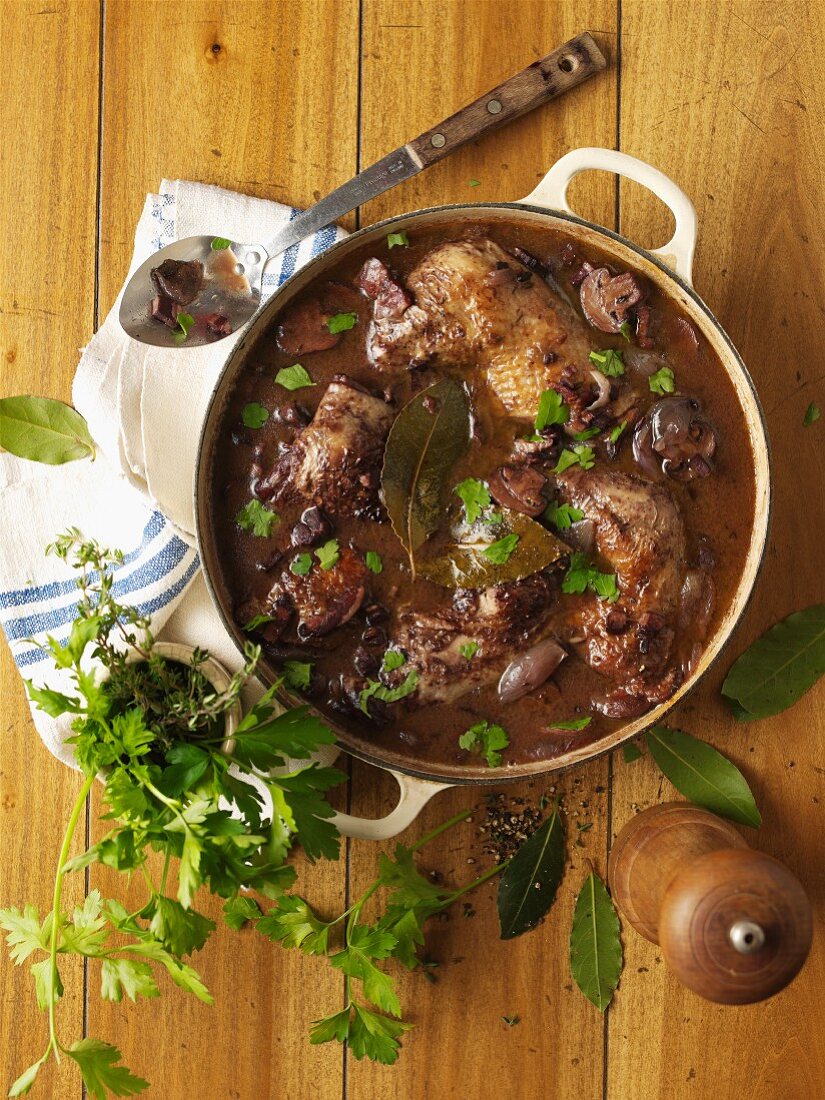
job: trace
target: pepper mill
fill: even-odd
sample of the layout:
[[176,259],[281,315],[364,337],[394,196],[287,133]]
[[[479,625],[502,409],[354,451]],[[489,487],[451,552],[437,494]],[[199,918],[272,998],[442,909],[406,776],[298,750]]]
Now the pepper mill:
[[686,803],[673,802],[651,807],[632,818],[616,838],[609,860],[608,876],[613,900],[631,925],[647,939],[660,945],[666,962],[684,985],[708,1000],[726,1004],[748,1004],[768,998],[786,986],[800,970],[808,954],[812,936],[811,905],[800,882],[786,866],[766,854],[750,849],[733,825],[710,812]]

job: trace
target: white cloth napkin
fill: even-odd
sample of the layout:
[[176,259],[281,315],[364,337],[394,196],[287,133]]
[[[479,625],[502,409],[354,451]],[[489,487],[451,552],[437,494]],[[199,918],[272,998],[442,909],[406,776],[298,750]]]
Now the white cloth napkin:
[[[0,453],[0,621],[21,674],[39,684],[66,691],[64,676],[36,646],[49,634],[66,641],[77,602],[73,571],[57,558],[44,556],[44,547],[69,525],[125,554],[113,589],[121,601],[136,605],[151,618],[154,635],[206,648],[229,669],[237,668],[241,661],[209,598],[194,547],[193,480],[200,430],[208,400],[232,345],[232,336],[213,345],[181,351],[147,347],[127,338],[117,322],[119,299],[83,353],[73,383],[73,403],[86,419],[101,452],[94,462],[80,461],[61,467],[43,466]],[[190,181],[162,181],[159,195],[148,195],[137,229],[130,273],[152,252],[179,238],[197,234],[211,234],[254,243],[266,241],[299,210]],[[311,258],[347,234],[330,225],[272,261],[263,279],[263,298]],[[50,752],[72,764],[68,723],[33,709],[34,723]]]

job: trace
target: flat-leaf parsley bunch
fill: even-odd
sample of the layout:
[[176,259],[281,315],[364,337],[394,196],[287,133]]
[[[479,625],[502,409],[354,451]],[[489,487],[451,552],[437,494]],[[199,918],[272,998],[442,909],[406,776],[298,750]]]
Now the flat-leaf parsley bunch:
[[[74,752],[85,779],[69,816],[57,863],[51,912],[42,917],[34,905],[0,910],[0,920],[15,964],[29,963],[38,1004],[48,1014],[48,1039],[43,1055],[12,1084],[9,1096],[28,1094],[45,1060],[65,1054],[78,1065],[89,1093],[101,1100],[107,1093],[129,1097],[148,1085],[123,1065],[117,1048],[94,1038],[64,1044],[58,1034],[57,1011],[63,991],[60,970],[63,956],[77,954],[98,963],[102,998],[116,1001],[158,996],[157,972],[165,970],[174,983],[208,1003],[211,995],[187,957],[203,947],[216,924],[193,907],[196,893],[202,886],[227,900],[227,915],[248,901],[238,891],[249,887],[275,900],[295,881],[295,871],[284,862],[297,836],[310,859],[339,857],[339,841],[325,793],[346,778],[338,770],[308,763],[275,778],[266,774],[335,741],[332,732],[303,706],[278,714],[272,687],[237,726],[229,752],[224,744],[223,718],[258,665],[259,647],[247,646],[245,665],[223,692],[216,691],[201,670],[207,654],[196,653],[191,668],[155,654],[148,621],[133,608],[119,604],[113,594],[114,568],[123,558],[70,530],[48,549],[78,569],[79,607],[66,646],[49,637],[43,647],[72,685],[65,693],[27,683],[31,700],[50,716],[72,715]],[[134,912],[94,891],[69,915],[60,906],[65,876],[95,862],[144,878],[147,898]],[[92,784],[102,776],[109,833],[79,857],[69,859],[72,840]],[[253,771],[264,777],[275,811],[269,816],[259,790],[241,774]],[[159,876],[151,874],[148,861],[151,852],[163,858]],[[167,888],[171,870],[176,890]]]

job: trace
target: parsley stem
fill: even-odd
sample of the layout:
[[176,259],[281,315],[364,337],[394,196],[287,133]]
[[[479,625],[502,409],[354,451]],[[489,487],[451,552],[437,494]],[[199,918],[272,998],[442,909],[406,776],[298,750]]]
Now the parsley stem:
[[55,1018],[55,986],[57,946],[61,923],[60,910],[64,872],[65,865],[68,861],[71,842],[79,819],[95,779],[94,775],[86,779],[73,808],[69,819],[59,855],[54,887],[49,957],[50,961],[49,978],[49,1023],[50,1045],[54,1051],[56,1060],[60,1062],[59,1045],[56,1035]]
[[458,889],[449,895],[449,901],[445,904],[449,905],[465,894],[477,888],[492,878],[501,873],[505,870],[510,861],[509,859],[499,864],[495,865],[472,882],[465,886]]
[[436,838],[442,833],[459,823],[469,818],[473,810],[467,809],[447,820],[429,832],[424,834],[415,844],[411,845],[410,850],[416,852]]
[[165,892],[167,878],[170,865],[171,854],[169,849],[167,848],[165,855],[165,859],[162,874],[159,892],[163,895]]

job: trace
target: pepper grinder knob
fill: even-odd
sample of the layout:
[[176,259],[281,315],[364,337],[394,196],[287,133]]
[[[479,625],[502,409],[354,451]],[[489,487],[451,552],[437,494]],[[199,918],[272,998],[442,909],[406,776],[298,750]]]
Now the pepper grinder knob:
[[708,811],[683,803],[668,803],[637,814],[618,836],[610,856],[609,879],[615,902],[633,927],[651,941],[660,944],[665,960],[682,983],[705,998],[719,1003],[742,1004],[763,1000],[785,987],[799,971],[809,952],[812,934],[811,905],[798,879],[782,862],[750,848],[732,825]]

